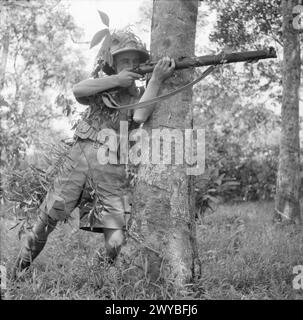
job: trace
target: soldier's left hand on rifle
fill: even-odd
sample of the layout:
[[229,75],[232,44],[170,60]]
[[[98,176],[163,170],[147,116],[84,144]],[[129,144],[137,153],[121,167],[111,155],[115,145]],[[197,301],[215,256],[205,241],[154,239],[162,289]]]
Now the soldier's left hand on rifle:
[[175,63],[174,59],[172,59],[166,56],[166,57],[163,58],[159,60],[155,67],[150,81],[155,81],[160,82],[160,84],[172,75],[175,69]]
[[[153,71],[152,75],[145,91],[139,102],[147,101],[157,96],[163,82],[172,75],[175,69],[175,60],[168,57],[164,57],[158,61]],[[150,108],[142,109],[144,108],[135,110],[133,118],[135,122],[140,123],[144,123],[148,118],[152,112],[153,112],[154,108]]]

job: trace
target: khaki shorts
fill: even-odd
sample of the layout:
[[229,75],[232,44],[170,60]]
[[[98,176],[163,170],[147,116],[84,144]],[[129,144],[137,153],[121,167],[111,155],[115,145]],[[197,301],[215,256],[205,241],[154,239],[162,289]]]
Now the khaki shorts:
[[94,143],[87,140],[78,141],[71,149],[69,156],[66,160],[59,176],[55,179],[53,187],[47,194],[40,208],[52,218],[60,221],[68,219],[71,213],[80,203],[85,204],[82,197],[83,193],[92,180],[98,195],[98,206],[103,209],[93,215],[93,219],[88,219],[89,215],[89,210],[80,210],[80,228],[87,230],[99,232],[103,232],[103,228],[118,229],[124,229],[125,224],[123,196],[128,192],[128,183],[124,165],[118,165],[110,164],[102,165],[98,163],[97,156],[98,149],[101,145],[96,146]]

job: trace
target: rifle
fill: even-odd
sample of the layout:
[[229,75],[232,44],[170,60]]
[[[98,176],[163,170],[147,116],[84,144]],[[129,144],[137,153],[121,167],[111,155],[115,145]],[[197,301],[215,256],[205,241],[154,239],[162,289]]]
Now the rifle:
[[[262,59],[275,58],[277,57],[275,49],[272,47],[263,50],[242,52],[228,53],[222,53],[215,55],[208,55],[197,57],[182,57],[175,59],[175,69],[177,70],[195,67],[207,66],[212,65],[217,65],[229,63],[242,62],[246,61],[250,62],[255,61]],[[142,75],[153,72],[153,70],[157,62],[147,62],[141,64],[136,68],[131,71]]]
[[[114,109],[137,109],[146,107],[170,97],[192,86],[207,76],[219,65],[230,63],[241,62],[247,61],[248,62],[254,62],[263,59],[276,58],[277,56],[274,47],[270,47],[262,50],[230,53],[222,53],[215,55],[208,55],[197,57],[182,57],[175,59],[175,69],[177,70],[196,67],[209,66],[198,78],[182,87],[161,96],[156,97],[151,100],[124,106],[119,106],[108,93],[103,93],[102,98],[107,107]],[[143,75],[152,72],[157,62],[148,61],[142,64],[130,71]],[[98,64],[93,73],[97,75],[102,67],[103,60],[98,60]]]
[[[213,65],[217,65],[229,63],[244,62],[244,61],[251,62],[263,59],[275,58],[277,57],[275,49],[273,47],[269,47],[262,50],[242,52],[226,53],[222,53],[215,55],[208,55],[197,57],[180,57],[175,60],[175,69],[177,70],[195,67],[199,67]],[[131,71],[143,75],[153,72],[154,68],[158,61],[148,61],[141,64],[136,68]],[[98,73],[101,69],[104,62],[101,57],[99,58],[96,66],[92,73],[93,76],[97,77]]]

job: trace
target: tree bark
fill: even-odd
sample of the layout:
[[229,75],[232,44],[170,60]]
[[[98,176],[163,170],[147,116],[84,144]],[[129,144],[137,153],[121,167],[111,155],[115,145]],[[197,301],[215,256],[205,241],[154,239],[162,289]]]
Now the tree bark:
[[[167,273],[173,279],[176,286],[181,286],[200,274],[201,265],[199,260],[196,239],[196,232],[194,202],[193,176],[187,175],[185,164],[175,164],[175,157],[179,155],[175,151],[174,144],[172,144],[171,157],[171,164],[155,164],[149,163],[140,166],[134,193],[134,210],[137,232],[143,236],[147,247],[144,251],[147,263],[147,270],[151,280],[154,281],[163,275],[163,262],[168,266]],[[162,57],[167,56],[174,58],[194,55],[196,23],[198,4],[198,0],[154,0],[151,33],[151,51],[152,59],[158,60]],[[168,133],[164,138],[169,140],[169,133],[173,133],[173,129],[179,129],[184,134],[184,128],[192,129],[192,90],[189,89],[157,105],[150,120],[143,126],[151,138],[153,129],[166,129]],[[176,71],[177,76],[166,80],[161,91],[165,93],[192,80],[193,70]],[[163,152],[163,157],[167,156],[168,150]],[[150,148],[152,152],[156,151]]]
[[282,111],[281,117],[282,123],[281,129],[280,148],[279,162],[277,180],[277,190],[276,194],[274,219],[279,221],[286,220],[297,223],[301,222],[299,195],[300,183],[300,153],[299,130],[299,97],[300,75],[301,64],[300,59],[300,50],[299,33],[293,28],[292,21],[293,20],[292,11],[293,7],[297,4],[297,0],[282,0],[283,27],[284,55],[283,62],[283,88]]

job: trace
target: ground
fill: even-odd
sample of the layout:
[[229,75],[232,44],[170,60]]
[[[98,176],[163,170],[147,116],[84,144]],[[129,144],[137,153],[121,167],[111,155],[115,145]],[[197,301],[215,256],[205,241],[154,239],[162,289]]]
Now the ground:
[[[31,269],[23,279],[15,282],[8,280],[7,289],[3,294],[5,299],[160,299],[297,299],[303,299],[303,289],[297,290],[293,289],[293,267],[297,265],[303,265],[303,227],[290,225],[272,225],[271,220],[273,202],[254,202],[229,205],[220,205],[214,213],[206,215],[198,221],[198,234],[199,251],[202,264],[202,276],[193,283],[188,285],[184,291],[174,290],[172,283],[165,275],[155,283],[150,282],[147,274],[143,272],[135,278],[124,277],[128,270],[119,270],[115,267],[103,268],[97,267],[93,259],[97,249],[103,246],[102,235],[78,230],[76,218],[68,224],[61,225],[51,235],[46,248],[35,261]],[[10,276],[12,265],[17,254],[20,244],[17,237],[17,228],[8,231],[15,223],[12,218],[8,217],[2,207],[1,214],[1,265],[5,265]]]

